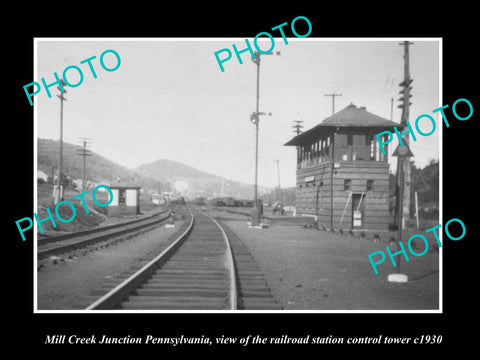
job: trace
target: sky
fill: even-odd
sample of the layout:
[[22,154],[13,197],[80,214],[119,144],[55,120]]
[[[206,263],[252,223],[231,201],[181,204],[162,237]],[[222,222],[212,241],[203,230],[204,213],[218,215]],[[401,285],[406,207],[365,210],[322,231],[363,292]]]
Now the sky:
[[[178,38],[126,39],[36,38],[34,81],[40,82],[43,77],[48,85],[54,81],[54,71],[60,77],[67,66],[76,65],[82,70],[84,78],[79,86],[66,88],[64,107],[63,140],[73,144],[80,144],[81,138],[90,138],[91,150],[127,168],[132,168],[161,159],[171,159],[228,179],[249,183],[254,183],[255,147],[255,127],[249,119],[256,106],[256,66],[251,60],[248,52],[241,54],[243,65],[234,56],[223,64],[225,71],[221,72],[214,55],[216,51],[236,45],[240,50],[245,48],[245,38],[185,39]],[[335,98],[335,113],[352,104],[390,120],[392,96],[394,100],[393,121],[400,122],[401,110],[397,108],[399,84],[403,79],[403,46],[398,45],[403,38],[360,39],[288,38],[288,45],[281,38],[275,38],[274,52],[281,51],[279,56],[262,56],[260,68],[260,111],[273,114],[260,117],[259,134],[259,185],[273,187],[279,182],[276,160],[279,160],[281,186],[295,186],[296,148],[282,145],[294,136],[293,120],[303,120],[304,130],[314,127],[332,114],[332,98],[324,94],[337,93],[342,95]],[[431,111],[441,106],[441,44],[439,39],[415,39],[410,47],[410,71],[413,82],[410,115],[412,126],[419,115],[430,114],[440,124],[439,114]],[[60,101],[56,96],[59,92],[55,85],[50,88],[53,97],[48,97],[44,89],[34,97],[36,138],[60,139]],[[428,137],[419,136],[411,145],[416,167],[424,167],[433,159],[438,159],[442,125],[437,127],[436,132]],[[117,70],[109,72],[102,68],[99,61],[101,54],[108,49],[116,50],[122,61]],[[68,70],[67,78],[72,85],[80,81],[76,70]],[[117,61],[110,52],[103,57],[107,67],[114,67]],[[92,62],[97,78],[93,78],[88,64],[79,62],[96,55]],[[260,47],[266,49],[271,45],[268,39],[259,41]],[[427,133],[432,125],[420,125]],[[391,159],[391,169],[395,171],[395,159]]]

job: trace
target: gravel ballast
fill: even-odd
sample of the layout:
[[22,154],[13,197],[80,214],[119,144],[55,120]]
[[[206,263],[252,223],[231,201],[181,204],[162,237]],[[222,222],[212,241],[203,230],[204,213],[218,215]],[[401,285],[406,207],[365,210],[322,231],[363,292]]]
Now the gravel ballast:
[[[274,226],[264,229],[249,228],[244,217],[217,213],[225,222],[245,243],[266,277],[274,295],[286,310],[439,310],[439,252],[432,247],[428,253],[420,257],[410,256],[410,260],[407,264],[402,256],[401,273],[408,275],[409,279],[408,283],[392,283],[387,280],[388,274],[399,272],[393,267],[387,255],[384,264],[378,266],[379,275],[375,275],[367,254],[380,250],[386,252],[385,247],[390,244],[314,229],[295,226]],[[429,234],[428,239],[435,242],[433,235]]]
[[[426,255],[418,257],[410,256],[410,261],[406,263],[402,255],[401,273],[408,275],[409,281],[405,283],[392,283],[387,280],[388,275],[399,271],[393,267],[387,255],[385,262],[378,267],[379,274],[375,275],[367,255],[378,250],[384,251],[389,242],[364,239],[315,229],[296,226],[273,226],[263,229],[249,229],[245,216],[212,211],[210,215],[217,216],[244,242],[266,279],[275,298],[285,310],[415,310],[439,310],[439,250],[432,246]],[[37,273],[38,310],[60,310],[79,309],[78,300],[133,266],[141,264],[159,242],[165,242],[181,229],[182,221],[177,221],[175,229],[162,226],[108,248],[96,250],[72,260],[67,259],[57,264],[49,263]],[[431,233],[427,237],[432,243],[436,240]]]
[[37,310],[62,310],[79,309],[80,300],[89,294],[91,290],[101,287],[108,280],[138,264],[143,264],[146,258],[152,258],[152,253],[159,244],[168,242],[170,238],[180,233],[184,220],[180,220],[175,223],[175,228],[167,228],[163,225],[121,242],[107,248],[95,250],[84,255],[80,255],[73,260],[67,259],[56,264],[51,262],[37,272]]

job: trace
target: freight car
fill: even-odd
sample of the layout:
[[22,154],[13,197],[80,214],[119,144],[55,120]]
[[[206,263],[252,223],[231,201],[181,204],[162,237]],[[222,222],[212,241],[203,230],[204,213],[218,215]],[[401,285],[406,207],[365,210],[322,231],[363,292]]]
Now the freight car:
[[235,205],[233,206],[242,207],[253,207],[254,203],[252,200],[249,200],[241,199],[239,200],[235,200]]
[[186,203],[186,202],[183,196],[179,196],[181,197],[176,198],[172,200],[171,200],[170,204],[173,205],[185,205]]
[[191,204],[198,205],[206,205],[206,198],[202,197],[198,197],[196,198],[191,201],[193,203]]
[[210,199],[210,204],[214,206],[218,206],[237,207],[253,207],[254,203],[252,200],[240,199],[236,199],[232,197],[224,197],[220,198],[215,198],[211,200]]
[[220,198],[215,198],[210,201],[210,203],[214,206],[231,206],[231,207],[235,206],[235,199],[232,197],[224,197]]

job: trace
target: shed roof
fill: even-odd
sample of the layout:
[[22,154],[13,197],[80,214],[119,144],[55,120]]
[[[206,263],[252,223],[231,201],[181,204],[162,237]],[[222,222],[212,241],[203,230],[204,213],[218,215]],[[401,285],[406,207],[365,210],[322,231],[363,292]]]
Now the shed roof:
[[285,144],[287,146],[294,146],[304,144],[319,137],[323,133],[329,132],[334,128],[374,128],[379,131],[389,129],[393,129],[393,127],[402,128],[403,125],[391,121],[367,111],[365,107],[357,107],[352,103],[333,115],[324,119],[321,123],[299,135],[298,135]]
[[117,183],[113,183],[109,185],[110,188],[121,189],[139,189],[142,187],[132,182],[119,182]]

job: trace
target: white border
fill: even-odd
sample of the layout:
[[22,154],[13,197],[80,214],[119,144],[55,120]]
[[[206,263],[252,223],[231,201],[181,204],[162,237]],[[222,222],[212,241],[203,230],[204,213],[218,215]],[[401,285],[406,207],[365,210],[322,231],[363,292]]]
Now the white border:
[[[331,314],[366,314],[416,313],[427,314],[432,313],[436,314],[443,313],[443,247],[439,247],[439,309],[433,310],[186,310],[60,310],[39,310],[37,298],[37,233],[34,226],[34,249],[33,253],[34,267],[34,309],[33,313],[38,314],[106,314],[129,314],[136,313],[159,314],[163,313],[186,314],[210,313],[217,314],[291,314],[320,314],[324,313]],[[387,41],[437,41],[439,45],[439,105],[443,105],[443,60],[443,37],[387,37],[353,38],[332,37],[328,38],[293,38],[287,37],[288,41],[360,41],[364,42]],[[33,38],[34,46],[34,81],[38,79],[37,68],[37,43],[43,41],[129,41],[133,42],[144,41],[173,41],[177,42],[182,41],[244,41],[245,38],[232,37],[220,38],[85,38],[79,37],[77,38]],[[443,215],[443,126],[439,126],[440,130],[439,137],[439,220],[442,225]],[[37,208],[37,121],[37,109],[36,102],[34,102],[34,176],[34,205],[33,214]],[[440,241],[443,245],[443,231],[439,231]],[[274,37],[275,40],[284,40],[280,37]]]

